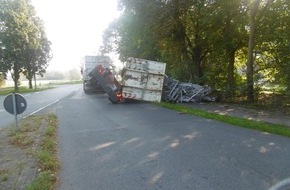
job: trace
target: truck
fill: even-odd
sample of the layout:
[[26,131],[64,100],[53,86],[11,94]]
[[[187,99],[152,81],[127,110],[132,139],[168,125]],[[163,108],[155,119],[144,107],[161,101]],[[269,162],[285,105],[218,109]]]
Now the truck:
[[108,99],[113,103],[123,102],[129,99],[148,101],[156,102],[160,102],[162,97],[162,93],[166,66],[166,63],[130,57],[126,61],[121,74],[122,79],[119,83],[116,79],[113,74],[110,70],[105,68],[101,65],[99,65],[94,69],[89,74],[91,78],[95,80],[95,82],[99,84],[108,95]]
[[83,89],[85,93],[92,92],[92,91],[97,92],[104,92],[103,88],[100,86],[99,82],[93,79],[92,78],[89,74],[94,69],[99,65],[101,65],[104,69],[108,69],[111,67],[112,63],[112,62],[109,56],[99,55],[95,55],[91,56],[86,56],[82,58],[81,63],[81,71],[83,82]]

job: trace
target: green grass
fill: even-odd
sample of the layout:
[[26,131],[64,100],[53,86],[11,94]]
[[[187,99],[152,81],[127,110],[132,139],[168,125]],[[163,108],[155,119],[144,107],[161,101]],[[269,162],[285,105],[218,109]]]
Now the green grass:
[[38,117],[32,116],[25,120],[20,120],[20,124],[18,129],[15,129],[15,127],[11,128],[9,135],[9,142],[14,145],[20,147],[24,148],[33,145],[35,135],[37,134],[40,127],[41,119],[42,121],[43,117]]
[[[81,84],[82,82],[82,80],[76,80],[74,81],[68,81],[53,83],[51,83],[39,86],[38,85],[36,89],[30,89],[26,86],[19,86],[19,89],[17,93],[21,93],[22,94],[36,92],[42,91],[54,88],[57,85],[74,84]],[[7,95],[13,92],[15,92],[14,87],[0,87],[0,95]]]
[[7,169],[1,169],[0,172],[0,183],[8,180],[9,174],[9,170]]
[[[47,90],[52,88],[54,87],[48,86],[44,86],[35,90],[36,89],[30,89],[27,87],[19,87],[19,89],[17,93],[21,93],[22,94],[41,91]],[[14,87],[6,87],[4,88],[0,88],[0,95],[7,95],[13,92],[15,92]]]
[[46,172],[42,172],[35,181],[34,181],[26,187],[26,190],[48,190],[52,189],[54,181],[54,176],[51,172],[47,171]]
[[[60,165],[56,156],[56,135],[57,119],[55,115],[50,114],[50,115],[31,116],[25,119],[21,119],[19,122],[19,127],[17,130],[14,125],[9,132],[9,142],[17,147],[19,147],[23,150],[25,150],[27,154],[34,156],[38,163],[38,167],[40,168],[40,172],[37,178],[31,183],[26,186],[26,189],[31,190],[37,190],[41,189],[48,190],[52,189],[57,179],[56,179],[55,175],[58,171]],[[6,168],[6,170],[0,170],[0,183],[8,180],[9,176],[9,172]],[[21,172],[26,165],[24,161],[19,161],[16,166],[17,171]],[[43,126],[44,131],[41,131]],[[41,141],[37,141],[38,138]],[[40,147],[35,149],[34,147]]]
[[60,165],[59,161],[57,157],[57,149],[56,136],[57,118],[55,115],[51,114],[47,118],[48,126],[44,132],[44,136],[41,143],[41,149],[36,152],[36,156],[38,160],[39,165],[41,172],[37,179],[35,180],[30,184],[26,187],[26,190],[35,190],[42,189],[46,190],[52,189],[53,186],[55,181],[57,180],[55,174],[56,173],[58,172]]
[[[16,146],[21,148],[31,150],[28,152],[37,159],[38,163],[38,167],[40,168],[40,172],[37,178],[31,183],[26,186],[26,190],[37,190],[39,189],[44,190],[48,190],[53,189],[54,184],[57,180],[56,175],[59,169],[60,165],[57,155],[57,142],[56,138],[57,122],[57,117],[53,114],[48,114],[50,115],[32,116],[25,119],[19,121],[19,129],[16,130],[15,127],[10,131],[9,135],[9,139],[10,143]],[[35,150],[34,148],[32,152],[32,147],[38,146],[34,140],[37,136],[41,135],[39,147]],[[0,180],[5,180],[7,175],[4,170],[0,172]],[[21,162],[18,167],[25,167]],[[44,131],[41,130],[40,126],[43,126]]]
[[242,127],[256,130],[273,134],[282,135],[280,136],[290,137],[290,127],[284,126],[286,125],[274,124],[263,122],[255,121],[243,118],[236,117],[217,114],[215,113],[211,113],[197,109],[182,106],[182,105],[163,102],[159,104],[163,107],[174,110],[184,113],[192,115],[194,115],[206,118],[223,122],[229,124]]

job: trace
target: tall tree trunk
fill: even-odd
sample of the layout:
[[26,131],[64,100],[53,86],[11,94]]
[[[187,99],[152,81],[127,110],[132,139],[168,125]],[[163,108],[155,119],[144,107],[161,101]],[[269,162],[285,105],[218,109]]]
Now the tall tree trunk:
[[246,72],[247,80],[247,100],[249,103],[253,103],[254,101],[254,82],[253,78],[254,72],[253,67],[254,63],[254,59],[253,55],[255,43],[256,26],[256,22],[255,17],[257,13],[260,4],[260,0],[256,0],[254,3],[252,8],[250,12],[250,30],[248,46],[248,53],[247,68]]
[[13,73],[14,87],[14,91],[17,92],[18,92],[19,87],[18,89],[18,83],[20,76],[18,68],[18,64],[16,63],[14,63],[13,69],[14,75]]
[[19,90],[18,85],[18,81],[16,80],[14,80],[14,91],[17,92],[18,92],[18,88]]
[[190,61],[187,61],[187,65],[189,74],[190,79],[189,77],[189,82],[192,82],[193,78],[193,73],[192,75],[193,71],[192,64]]
[[233,42],[234,40],[233,34],[232,17],[230,8],[230,4],[226,4],[228,5],[227,8],[225,24],[225,29],[224,38],[226,55],[227,63],[227,72],[226,91],[226,97],[228,100],[232,100],[233,99],[235,90],[234,91],[235,85],[234,71],[235,57],[236,47],[233,46],[235,46]]
[[227,48],[228,63],[227,74],[227,93],[228,93],[227,97],[229,98],[233,98],[235,94],[235,89],[234,91],[235,85],[234,70],[235,58],[235,54],[236,50],[233,48]]
[[36,90],[37,89],[36,78],[36,74],[34,74],[34,89]]
[[201,65],[202,47],[200,41],[201,41],[199,33],[200,26],[199,28],[199,22],[197,21],[195,25],[196,31],[195,30],[194,45],[194,63],[194,82],[197,82],[195,83],[200,84],[201,80]]
[[32,83],[32,78],[29,78],[29,89],[32,89],[33,88]]
[[197,46],[194,49],[194,78],[195,82],[199,84],[201,81],[200,82],[201,78],[201,63],[200,59],[201,57],[202,49],[199,45],[195,45]]
[[27,70],[27,74],[26,78],[28,79],[29,83],[29,89],[33,89],[32,81],[33,77],[32,70],[31,72],[31,67],[28,67]]

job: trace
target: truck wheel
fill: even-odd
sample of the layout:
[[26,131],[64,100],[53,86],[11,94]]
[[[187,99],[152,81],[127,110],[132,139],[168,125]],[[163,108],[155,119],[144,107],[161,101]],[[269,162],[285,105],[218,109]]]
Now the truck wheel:
[[85,94],[88,94],[88,91],[85,84],[83,82],[83,89]]

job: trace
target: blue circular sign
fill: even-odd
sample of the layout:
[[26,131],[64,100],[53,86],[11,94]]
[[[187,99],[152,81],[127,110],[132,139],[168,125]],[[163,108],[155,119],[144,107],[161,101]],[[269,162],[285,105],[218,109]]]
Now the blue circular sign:
[[3,103],[5,110],[11,114],[14,114],[13,97],[15,94],[16,113],[17,115],[22,113],[26,110],[27,106],[27,103],[23,96],[19,94],[15,93],[14,95],[12,94],[8,95],[4,100],[4,103]]

